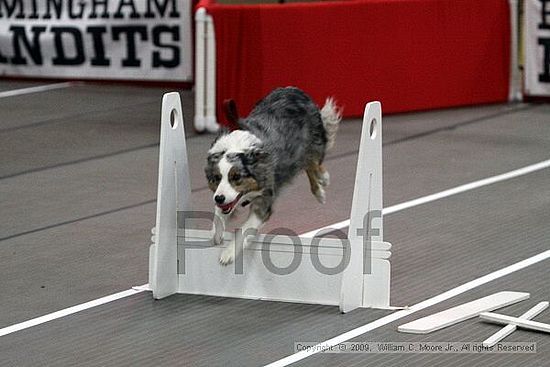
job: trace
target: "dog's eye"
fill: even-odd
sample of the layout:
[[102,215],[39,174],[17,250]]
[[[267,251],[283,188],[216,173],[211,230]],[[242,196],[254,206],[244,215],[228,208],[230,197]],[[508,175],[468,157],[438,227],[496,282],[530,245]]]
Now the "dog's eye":
[[241,181],[242,177],[239,173],[236,173],[231,176],[231,180],[237,183]]
[[209,180],[212,183],[217,183],[221,181],[221,176],[219,175],[214,175],[210,177]]

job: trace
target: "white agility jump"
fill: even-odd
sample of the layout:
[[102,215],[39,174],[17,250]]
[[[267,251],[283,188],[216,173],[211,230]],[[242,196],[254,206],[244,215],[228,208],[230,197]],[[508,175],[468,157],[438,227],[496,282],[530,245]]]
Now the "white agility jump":
[[[185,215],[191,211],[191,189],[181,102],[177,93],[170,93],[163,96],[162,109],[156,226],[153,230],[153,243],[150,248],[149,285],[156,299],[179,293],[331,305],[338,305],[343,313],[359,307],[388,308],[390,304],[390,268],[391,244],[383,241],[382,194],[382,126],[381,106],[379,102],[368,103],[365,109],[350,220],[348,238],[294,236],[266,234],[258,235],[244,251],[241,259],[228,266],[221,266],[218,262],[221,246],[212,246],[210,231],[185,228]],[[234,233],[224,233],[225,244],[233,237]]]

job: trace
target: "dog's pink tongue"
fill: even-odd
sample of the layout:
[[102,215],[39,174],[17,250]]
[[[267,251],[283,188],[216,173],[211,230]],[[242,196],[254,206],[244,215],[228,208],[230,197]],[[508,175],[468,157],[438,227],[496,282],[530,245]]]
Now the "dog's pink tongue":
[[224,210],[224,211],[229,209],[233,206],[233,202],[230,203],[221,205],[218,206],[223,210]]
[[239,195],[235,200],[227,204],[218,205],[222,211],[226,212],[232,209],[238,201],[240,199],[241,195]]

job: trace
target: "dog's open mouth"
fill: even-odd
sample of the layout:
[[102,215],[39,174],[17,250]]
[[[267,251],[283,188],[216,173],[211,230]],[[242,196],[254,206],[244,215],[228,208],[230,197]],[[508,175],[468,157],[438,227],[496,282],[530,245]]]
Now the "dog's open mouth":
[[225,204],[218,204],[218,206],[222,211],[223,214],[229,214],[237,204],[242,196],[242,193],[240,193],[232,202]]

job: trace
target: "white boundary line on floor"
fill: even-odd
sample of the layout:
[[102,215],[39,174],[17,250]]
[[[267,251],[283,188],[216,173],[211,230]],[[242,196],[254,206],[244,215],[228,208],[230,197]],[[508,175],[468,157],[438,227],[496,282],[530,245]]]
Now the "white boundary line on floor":
[[37,86],[4,91],[0,91],[0,98],[4,98],[22,95],[41,92],[72,87],[80,84],[76,82],[63,82],[61,83],[57,83]]
[[145,290],[131,288],[133,289],[127,290],[77,305],[39,317],[20,323],[0,329],[0,337],[25,329],[57,319],[88,309],[127,297],[144,291]]
[[[438,303],[493,280],[521,269],[550,257],[550,250],[492,273],[453,289],[415,305],[406,310],[399,311],[331,339],[323,343],[334,343],[334,345],[357,336],[406,316],[430,306]],[[385,208],[383,213],[387,215],[409,208],[480,187],[516,177],[550,167],[550,159],[503,174],[491,177],[437,193]],[[147,285],[137,287],[65,309],[0,329],[0,337],[50,321],[142,292],[148,289]],[[277,367],[286,366],[316,353],[306,352],[300,352],[268,365],[270,367]],[[302,236],[313,235],[321,229],[302,234]],[[338,223],[331,226],[322,228],[340,228]],[[347,220],[339,223],[350,222]]]
[[[550,167],[550,159],[538,163],[527,166],[502,174],[490,177],[469,183],[436,193],[415,199],[402,203],[385,208],[381,211],[383,215],[388,215],[397,212],[444,198],[485,186],[521,176]],[[344,228],[349,226],[350,220],[349,219],[336,223],[303,234],[300,236],[308,237],[312,237],[317,233],[322,230],[339,229]]]
[[412,314],[461,294],[492,281],[520,270],[532,265],[550,258],[550,249],[539,254],[473,280],[455,288],[449,290],[441,294],[418,303],[404,310],[398,311],[369,323],[322,342],[313,347],[308,351],[301,351],[269,364],[263,367],[284,367],[297,362],[322,351],[322,348],[327,348],[357,337],[377,328],[381,327]]

